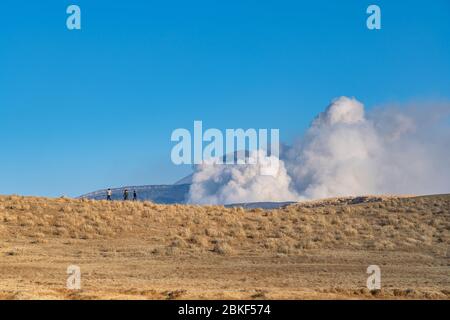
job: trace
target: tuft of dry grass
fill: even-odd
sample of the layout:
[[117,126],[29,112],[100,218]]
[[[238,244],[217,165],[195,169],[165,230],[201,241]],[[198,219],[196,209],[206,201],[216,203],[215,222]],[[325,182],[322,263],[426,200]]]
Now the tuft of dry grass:
[[225,242],[221,240],[216,240],[212,242],[214,242],[214,246],[212,251],[218,254],[223,255],[228,255],[232,254],[233,251],[231,247]]

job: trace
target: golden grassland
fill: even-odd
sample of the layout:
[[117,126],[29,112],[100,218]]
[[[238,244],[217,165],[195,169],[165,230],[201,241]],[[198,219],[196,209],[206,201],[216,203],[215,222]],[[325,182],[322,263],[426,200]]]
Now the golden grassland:
[[[228,208],[220,206],[160,205],[149,202],[96,201],[83,199],[58,199],[12,196],[0,196],[0,299],[304,299],[408,299],[450,299],[450,194],[419,197],[380,197],[340,198],[299,203],[275,210]],[[366,288],[366,267],[373,264],[379,265],[382,273],[382,289],[371,292]],[[73,263],[81,268],[82,290],[66,290],[66,269]]]

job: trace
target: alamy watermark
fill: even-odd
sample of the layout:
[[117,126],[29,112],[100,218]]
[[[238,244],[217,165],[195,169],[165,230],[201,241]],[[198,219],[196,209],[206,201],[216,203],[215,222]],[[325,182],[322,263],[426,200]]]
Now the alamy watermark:
[[[66,25],[67,29],[72,30],[81,30],[81,8],[77,5],[72,4],[67,7],[66,12],[69,15],[66,20]],[[366,12],[369,16],[366,21],[366,25],[369,30],[381,30],[381,9],[378,5],[372,4],[367,7]]]
[[80,290],[81,288],[81,270],[79,266],[75,265],[71,265],[67,267],[67,274],[69,275],[66,282],[66,286],[68,290]]
[[204,131],[202,121],[194,121],[193,134],[188,129],[182,128],[175,129],[171,135],[171,141],[178,143],[172,148],[171,155],[171,159],[173,163],[177,165],[184,164],[241,164],[260,165],[260,173],[263,175],[276,175],[279,167],[279,129],[255,129],[251,128],[246,130],[242,129],[226,129],[224,135],[220,129],[210,128]]
[[369,30],[380,30],[381,28],[381,10],[379,6],[373,4],[367,7],[366,13],[371,15],[367,18],[366,23],[366,25]]
[[367,274],[369,274],[369,276],[366,283],[367,287],[370,291],[375,290],[380,290],[381,288],[381,271],[379,266],[377,265],[369,265],[367,269]]
[[81,28],[81,10],[79,6],[77,5],[69,5],[66,10],[66,13],[70,15],[66,18],[66,25],[67,29],[72,30],[80,30]]

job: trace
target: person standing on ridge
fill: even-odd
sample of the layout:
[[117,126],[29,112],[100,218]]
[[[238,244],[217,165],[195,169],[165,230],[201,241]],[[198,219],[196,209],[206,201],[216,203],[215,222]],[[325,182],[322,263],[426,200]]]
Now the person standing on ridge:
[[128,189],[125,189],[124,191],[123,198],[125,201],[128,200]]
[[137,194],[135,189],[133,192],[133,201],[136,201],[137,199]]
[[111,195],[112,197],[112,192],[110,188],[108,188],[107,191],[107,200],[110,201],[112,200]]

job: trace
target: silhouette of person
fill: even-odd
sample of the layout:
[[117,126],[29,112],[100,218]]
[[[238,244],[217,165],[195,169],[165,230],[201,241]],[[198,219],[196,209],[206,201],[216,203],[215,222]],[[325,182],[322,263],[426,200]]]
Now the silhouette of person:
[[136,201],[137,199],[137,194],[135,189],[133,192],[133,201]]
[[107,200],[111,201],[112,199],[111,200],[112,192],[110,188],[108,188],[107,193]]
[[128,189],[125,189],[123,194],[123,198],[124,200],[128,200]]

